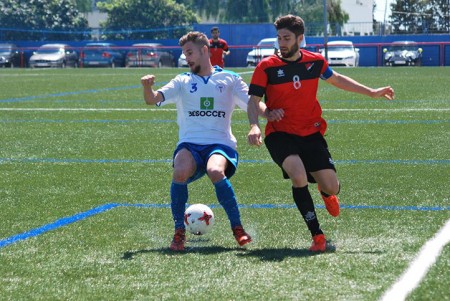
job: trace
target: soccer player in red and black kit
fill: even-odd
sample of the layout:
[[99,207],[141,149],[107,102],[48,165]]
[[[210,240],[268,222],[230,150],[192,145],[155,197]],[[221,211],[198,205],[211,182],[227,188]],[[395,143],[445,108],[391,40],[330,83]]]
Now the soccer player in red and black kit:
[[223,39],[219,38],[220,32],[218,27],[212,27],[211,32],[212,38],[209,39],[210,45],[210,59],[211,63],[213,66],[217,65],[221,67],[222,68],[224,68],[224,56],[230,54],[230,51],[227,42]]
[[365,86],[350,78],[332,70],[325,59],[321,54],[298,48],[304,37],[304,22],[299,16],[287,15],[278,18],[274,23],[279,44],[279,51],[275,54],[262,60],[255,69],[249,89],[250,100],[248,107],[248,116],[251,128],[248,135],[248,140],[251,145],[262,145],[261,132],[258,120],[258,108],[261,100],[265,95],[266,113],[268,120],[265,130],[265,137],[264,141],[274,162],[281,167],[284,178],[291,180],[293,199],[305,222],[312,236],[312,245],[309,250],[315,252],[324,252],[327,246],[325,237],[321,229],[316,214],[313,200],[308,188],[308,183],[318,183],[318,187],[329,213],[333,216],[339,216],[340,210],[337,195],[340,189],[334,164],[328,149],[327,143],[323,136],[327,127],[326,121],[322,117],[322,109],[317,99],[318,81],[322,79],[340,89],[365,95],[373,98],[384,97],[390,100],[394,99],[394,90],[389,86],[375,89]]

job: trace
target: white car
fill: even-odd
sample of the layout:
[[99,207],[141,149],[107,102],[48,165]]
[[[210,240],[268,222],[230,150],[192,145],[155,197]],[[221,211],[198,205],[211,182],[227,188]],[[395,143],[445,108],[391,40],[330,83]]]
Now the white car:
[[188,63],[187,62],[186,57],[182,52],[178,60],[178,67],[188,67]]
[[[327,43],[328,49],[328,62],[330,66],[336,66],[357,67],[359,64],[359,49],[354,47],[353,43],[350,41],[332,41]],[[320,53],[325,57],[325,49],[321,48]]]
[[[247,56],[246,63],[248,67],[255,66],[264,58],[269,56],[275,53],[275,52],[279,47],[277,38],[267,38],[260,40],[256,47],[254,47],[252,51],[249,52]],[[300,47],[302,48],[306,47],[306,38],[304,38],[301,43]]]
[[276,49],[278,49],[278,43],[277,38],[266,38],[259,41],[259,42],[256,47],[255,47],[249,52],[247,56],[246,63],[248,67],[255,66],[264,58],[269,56],[275,53]]

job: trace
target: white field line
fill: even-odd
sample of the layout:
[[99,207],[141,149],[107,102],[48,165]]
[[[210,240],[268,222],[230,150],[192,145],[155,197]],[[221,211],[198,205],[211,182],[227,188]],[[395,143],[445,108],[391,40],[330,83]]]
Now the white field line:
[[450,244],[450,218],[443,227],[436,234],[431,240],[427,241],[420,251],[418,255],[410,265],[409,267],[390,289],[386,291],[380,300],[383,301],[400,301],[405,299],[420,283],[425,276],[429,269],[436,261],[445,245]]
[[[122,111],[176,111],[175,107],[174,109],[153,108],[10,108],[6,107],[4,108],[0,108],[0,111],[91,111],[95,112]],[[364,108],[358,109],[352,109],[323,109],[323,111],[337,112],[368,111],[391,112],[422,112],[435,111],[439,112],[446,111],[450,111],[450,108],[417,108],[383,109],[368,109]]]

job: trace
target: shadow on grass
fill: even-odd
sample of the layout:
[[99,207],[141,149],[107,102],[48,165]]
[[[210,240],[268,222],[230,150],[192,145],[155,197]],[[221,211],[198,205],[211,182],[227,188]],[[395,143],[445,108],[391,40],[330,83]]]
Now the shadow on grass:
[[188,241],[184,251],[172,251],[167,247],[163,248],[136,250],[138,251],[126,251],[120,259],[127,260],[132,260],[136,256],[141,254],[158,253],[164,255],[170,255],[177,256],[191,254],[205,254],[203,255],[217,254],[227,252],[240,252],[235,255],[244,258],[247,257],[253,257],[258,258],[262,261],[282,261],[287,258],[300,257],[307,257],[330,254],[336,252],[336,246],[328,242],[327,243],[327,247],[325,252],[312,252],[307,249],[277,248],[251,249],[237,247],[229,248],[231,247],[213,246],[201,246],[202,243],[210,241],[207,239],[192,239]]
[[218,246],[186,246],[184,251],[171,251],[168,247],[164,248],[148,249],[139,250],[135,251],[128,251],[124,253],[121,259],[126,260],[132,260],[136,256],[141,254],[158,253],[164,255],[172,255],[176,256],[181,255],[193,254],[193,253],[206,255],[223,253],[225,252],[240,251],[244,252],[246,249],[234,248],[229,248]]
[[238,254],[238,256],[245,257],[254,257],[258,258],[262,261],[282,261],[287,258],[293,258],[317,256],[332,253],[333,253],[337,250],[335,248],[327,246],[326,252],[312,252],[307,249],[278,248],[261,249],[253,250],[248,250],[244,253]]

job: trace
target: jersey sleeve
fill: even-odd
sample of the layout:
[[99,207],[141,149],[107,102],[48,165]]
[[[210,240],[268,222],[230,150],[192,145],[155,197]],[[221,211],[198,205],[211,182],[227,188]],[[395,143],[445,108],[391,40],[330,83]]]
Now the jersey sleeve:
[[248,93],[248,87],[247,85],[240,76],[237,76],[235,81],[233,95],[234,93],[235,102],[242,110],[247,111],[247,107],[249,98]]
[[320,54],[317,54],[322,58],[324,63],[320,74],[320,78],[323,80],[327,80],[329,78],[333,75],[333,71],[329,65],[326,59]]
[[248,94],[250,95],[254,95],[259,97],[263,97],[264,96],[267,85],[268,79],[267,75],[260,63],[255,69],[252,77],[250,85]]
[[223,49],[224,51],[228,51],[229,49],[229,47],[226,41],[225,40],[221,40],[223,41]]
[[158,88],[157,92],[161,93],[163,97],[163,101],[160,102],[155,105],[159,106],[163,106],[168,104],[175,103],[179,100],[179,88],[181,84],[180,82],[180,78],[181,77],[177,76],[174,78],[168,83],[159,89]]

